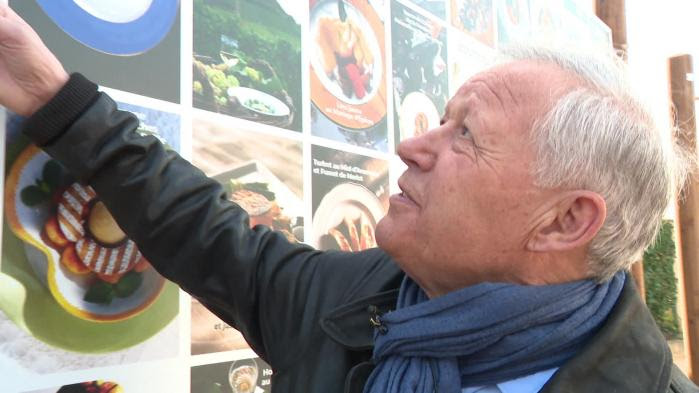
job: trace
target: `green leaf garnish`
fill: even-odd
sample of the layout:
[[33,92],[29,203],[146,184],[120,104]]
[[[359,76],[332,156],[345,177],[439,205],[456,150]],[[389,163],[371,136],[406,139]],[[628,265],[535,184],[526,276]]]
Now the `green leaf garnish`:
[[21,190],[20,195],[21,200],[24,205],[31,207],[38,205],[44,202],[50,198],[50,194],[46,192],[40,187],[36,185],[30,185]]
[[141,285],[143,281],[143,278],[141,273],[132,270],[124,275],[113,287],[116,296],[120,298],[128,297],[134,293]]
[[97,281],[89,288],[84,297],[84,300],[91,303],[104,304],[110,304],[114,297],[115,293],[114,289],[112,285],[106,282],[102,281]]
[[63,181],[63,170],[59,164],[54,160],[50,160],[44,165],[42,173],[43,180],[51,189],[55,189],[61,186]]

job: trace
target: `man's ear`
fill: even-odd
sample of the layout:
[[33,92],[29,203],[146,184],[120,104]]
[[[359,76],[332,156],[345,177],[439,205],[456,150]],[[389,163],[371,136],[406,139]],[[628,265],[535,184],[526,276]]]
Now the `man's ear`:
[[566,251],[585,246],[594,238],[604,223],[606,216],[606,204],[602,196],[594,192],[585,190],[577,190],[564,193],[557,203],[542,216],[540,222],[535,228],[527,243],[527,250],[535,252],[545,252]]

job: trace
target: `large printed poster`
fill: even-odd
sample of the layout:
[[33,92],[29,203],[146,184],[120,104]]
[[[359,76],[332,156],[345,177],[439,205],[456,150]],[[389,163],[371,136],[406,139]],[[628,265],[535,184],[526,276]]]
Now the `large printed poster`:
[[360,251],[377,246],[374,233],[377,222],[386,214],[388,203],[388,163],[384,160],[319,146],[312,146],[312,187],[313,215],[311,244],[320,249],[327,250]]
[[505,45],[529,37],[531,30],[531,22],[530,5],[529,0],[499,0],[500,4],[497,8],[498,45]]
[[[33,26],[70,72],[82,72],[116,101],[119,108],[133,113],[141,123],[136,132],[157,138],[168,148],[180,153],[221,185],[227,199],[247,210],[251,226],[264,225],[281,232],[289,240],[324,250],[360,251],[376,246],[375,227],[388,209],[388,198],[401,171],[395,152],[399,143],[437,127],[449,98],[472,76],[492,64],[499,49],[511,43],[531,41],[610,48],[610,30],[576,0],[218,0],[12,0],[8,3]],[[256,356],[229,316],[216,316],[201,303],[161,277],[124,233],[89,185],[77,182],[62,166],[35,147],[21,134],[22,117],[0,111],[0,141],[3,203],[0,254],[0,393],[118,392],[123,393],[270,393],[273,368]]]
[[127,2],[112,0],[101,1],[45,0],[11,0],[8,4],[37,31],[45,43],[59,59],[68,71],[81,73],[104,86],[173,102],[180,102],[180,51],[181,41],[179,0],[135,0]]
[[310,0],[309,43],[311,112],[311,131],[315,135],[387,152],[387,98],[386,53],[384,33],[385,10],[375,5],[379,3],[366,0]]
[[272,370],[265,362],[258,358],[249,358],[247,359],[241,359],[230,362],[225,362],[193,367],[191,373],[191,392],[214,393],[269,393],[271,390],[271,382]]
[[450,19],[453,26],[491,47],[495,45],[496,36],[494,7],[493,0],[450,0]]
[[444,23],[433,17],[425,15],[397,1],[393,0],[391,4],[393,71],[394,123],[396,143],[408,138],[421,135],[439,125],[448,97],[447,56],[446,27]]
[[[4,195],[3,250],[0,266],[0,335],[0,358],[11,360],[20,372],[48,374],[64,371],[130,364],[148,360],[172,358],[178,356],[178,289],[158,274],[118,226],[93,190],[86,184],[78,182],[61,166],[27,140],[20,132],[23,119],[10,113],[6,122]],[[118,102],[119,107],[135,114],[141,122],[139,133],[156,137],[171,148],[178,148],[180,143],[180,118],[174,105],[152,100],[137,99],[138,103]],[[115,98],[130,96],[114,92]],[[146,100],[151,106],[142,106]]]
[[[193,163],[222,184],[229,199],[244,208],[250,216],[250,226],[266,225],[284,233],[290,241],[299,242],[304,240],[302,160],[302,145],[298,139],[290,139],[278,133],[259,133],[250,123],[232,122],[224,117],[197,111],[194,118],[193,137]],[[249,348],[242,335],[203,307],[199,301],[192,299],[191,350],[192,355]]]
[[442,20],[447,20],[446,5],[447,0],[410,0],[410,2],[425,10],[429,12],[433,15]]
[[224,2],[213,2],[202,0],[194,0],[193,102],[195,107],[296,131],[301,131],[302,112],[301,87],[301,40],[300,13],[292,1],[267,1],[235,0]]

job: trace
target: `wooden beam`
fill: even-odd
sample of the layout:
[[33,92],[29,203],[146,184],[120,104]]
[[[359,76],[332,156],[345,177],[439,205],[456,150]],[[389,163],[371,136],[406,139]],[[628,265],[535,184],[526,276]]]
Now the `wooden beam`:
[[[627,38],[626,25],[625,0],[596,0],[595,7],[597,16],[611,29],[613,42],[614,47],[619,55],[626,61],[627,59]],[[643,261],[635,261],[631,268],[631,272],[640,294],[645,303],[646,296],[644,276]]]
[[[682,196],[678,201],[679,239],[678,238],[680,256],[682,264],[685,294],[687,332],[685,338],[689,352],[688,356],[689,374],[695,383],[699,383],[699,373],[695,372],[699,369],[699,229],[696,224],[696,219],[699,215],[699,182],[693,176],[688,182]],[[671,99],[674,109],[674,118],[675,126],[679,127],[679,142],[689,153],[697,155],[694,91],[693,83],[688,80],[688,74],[692,74],[692,59],[690,55],[684,55],[669,58]]]

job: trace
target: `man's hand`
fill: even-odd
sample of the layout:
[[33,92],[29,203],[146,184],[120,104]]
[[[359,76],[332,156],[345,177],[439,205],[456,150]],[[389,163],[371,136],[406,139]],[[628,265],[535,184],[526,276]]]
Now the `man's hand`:
[[69,77],[60,63],[44,44],[34,30],[13,11],[6,5],[0,2],[0,106],[4,106],[21,115],[28,116],[34,113],[51,99],[65,84]]

